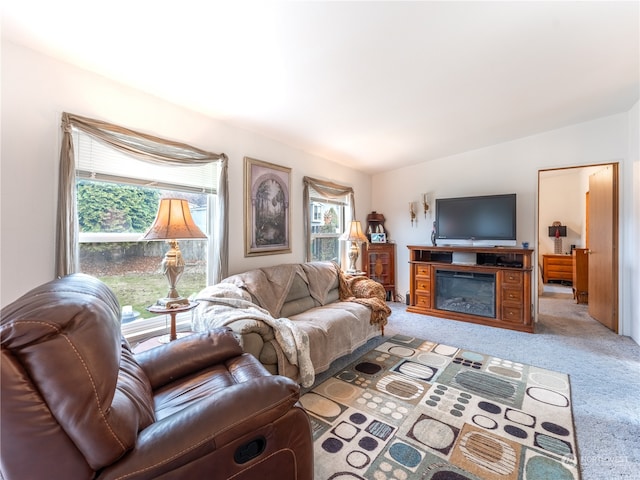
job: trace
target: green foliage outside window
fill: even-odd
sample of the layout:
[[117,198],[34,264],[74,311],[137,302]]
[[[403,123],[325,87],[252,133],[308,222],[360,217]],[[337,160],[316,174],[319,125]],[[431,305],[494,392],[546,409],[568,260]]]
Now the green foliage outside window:
[[339,225],[338,215],[334,207],[332,207],[324,213],[324,224],[320,227],[319,231],[322,233],[335,233]]
[[[112,241],[80,242],[80,270],[99,278],[113,290],[121,305],[131,305],[142,319],[156,316],[144,309],[156,299],[166,296],[168,290],[166,277],[161,271],[160,262],[168,247],[164,242],[132,241],[120,241],[116,239]],[[162,194],[187,198],[193,205],[202,206],[207,204],[207,194],[166,191],[140,186],[77,179],[77,214],[81,233],[143,233],[153,224]],[[206,240],[183,242],[181,249],[187,265],[179,285],[180,294],[188,296],[201,290],[206,285],[206,249],[202,247]]]
[[325,211],[323,216],[324,224],[318,227],[318,234],[320,235],[313,239],[311,248],[313,260],[320,261],[339,261],[339,243],[338,239],[339,219],[339,215],[333,206]]
[[152,223],[155,217],[159,202],[160,192],[154,189],[100,182],[84,181],[77,181],[77,203],[80,232],[109,232],[113,233],[136,232],[144,232]]

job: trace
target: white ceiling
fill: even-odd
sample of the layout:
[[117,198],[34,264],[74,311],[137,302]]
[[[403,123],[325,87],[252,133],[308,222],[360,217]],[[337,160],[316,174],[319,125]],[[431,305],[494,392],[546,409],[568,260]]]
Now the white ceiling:
[[480,2],[345,2],[165,0],[113,0],[107,3],[82,0],[4,0],[1,31],[3,37],[241,128],[258,132],[292,146],[372,174],[457,153],[628,110],[639,98],[640,42],[639,1],[569,2]]

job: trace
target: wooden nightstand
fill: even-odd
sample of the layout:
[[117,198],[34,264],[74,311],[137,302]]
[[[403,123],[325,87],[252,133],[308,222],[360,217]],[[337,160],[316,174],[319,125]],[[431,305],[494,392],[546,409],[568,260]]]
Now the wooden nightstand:
[[543,257],[543,277],[545,284],[552,280],[572,283],[573,279],[573,259],[571,255],[555,254],[545,254]]

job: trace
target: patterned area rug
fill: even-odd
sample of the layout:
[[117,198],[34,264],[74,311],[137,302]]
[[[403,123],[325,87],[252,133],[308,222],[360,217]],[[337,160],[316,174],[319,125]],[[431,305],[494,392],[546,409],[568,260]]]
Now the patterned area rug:
[[345,480],[349,479],[386,480],[429,479],[433,480],[524,479],[580,479],[572,414],[569,378],[564,374],[428,341],[397,335],[369,352],[341,371],[301,397],[301,403],[310,414],[314,430],[315,480]]

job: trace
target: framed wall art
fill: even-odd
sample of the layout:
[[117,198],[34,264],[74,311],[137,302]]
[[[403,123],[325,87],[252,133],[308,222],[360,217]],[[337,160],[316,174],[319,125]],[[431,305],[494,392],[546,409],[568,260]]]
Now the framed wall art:
[[245,156],[244,161],[245,191],[245,219],[244,226],[245,248],[245,257],[262,255],[291,253],[290,234],[290,185],[291,169],[251,158]]

